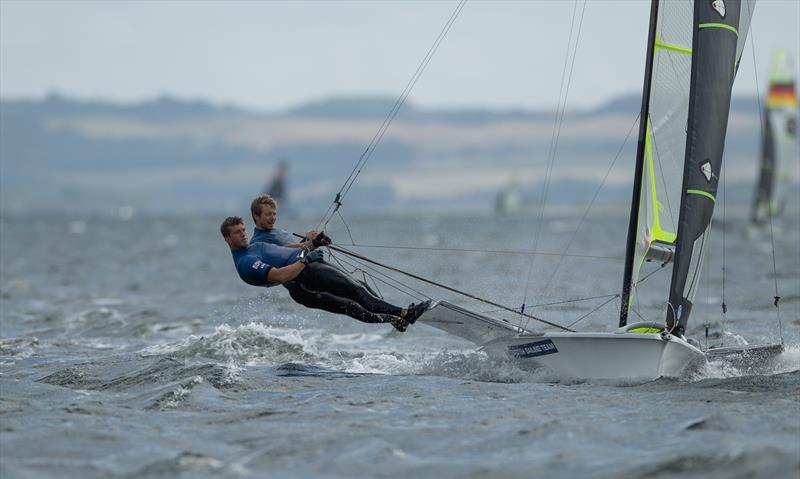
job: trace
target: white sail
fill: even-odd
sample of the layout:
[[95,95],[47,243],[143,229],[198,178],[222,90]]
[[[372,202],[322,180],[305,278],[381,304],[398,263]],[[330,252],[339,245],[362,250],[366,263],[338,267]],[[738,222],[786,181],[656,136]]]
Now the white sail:
[[664,262],[669,262],[676,237],[685,152],[691,73],[691,53],[693,29],[694,6],[691,0],[666,1],[659,4],[653,52],[651,90],[645,144],[639,215],[633,270],[631,299],[635,296],[638,277],[645,260],[649,258]]

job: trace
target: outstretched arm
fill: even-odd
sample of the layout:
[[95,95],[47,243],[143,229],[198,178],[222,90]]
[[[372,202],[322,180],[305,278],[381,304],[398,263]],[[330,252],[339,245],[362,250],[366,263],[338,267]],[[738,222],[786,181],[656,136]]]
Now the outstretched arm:
[[308,230],[305,235],[306,241],[294,243],[287,244],[286,247],[293,248],[302,248],[307,251],[311,251],[317,247],[313,245],[313,241],[317,236],[320,233],[314,230]]
[[267,281],[271,283],[284,283],[292,280],[296,278],[304,268],[305,264],[301,262],[297,262],[283,267],[274,267],[270,268],[267,274]]

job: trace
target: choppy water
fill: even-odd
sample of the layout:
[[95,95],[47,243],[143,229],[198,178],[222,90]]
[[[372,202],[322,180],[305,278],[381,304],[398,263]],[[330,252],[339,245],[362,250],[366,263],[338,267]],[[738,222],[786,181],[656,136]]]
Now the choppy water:
[[[775,242],[777,275],[773,271],[771,241],[748,239],[736,223],[725,231],[725,299],[730,311],[722,316],[722,231],[717,229],[690,332],[703,342],[703,326],[710,326],[709,344],[761,343],[779,340],[779,327],[772,301],[777,276],[786,352],[764,372],[741,371],[715,364],[690,377],[634,385],[564,381],[544,371],[524,371],[476,352],[468,344],[420,324],[399,335],[387,325],[368,325],[295,306],[282,288],[260,289],[240,283],[217,230],[220,217],[118,220],[105,219],[55,220],[4,218],[0,226],[0,305],[0,475],[4,477],[437,477],[798,477],[800,466],[800,230],[797,220],[785,222]],[[590,220],[573,236],[577,219],[546,220],[542,225],[537,250],[599,256],[592,259],[537,256],[526,296],[530,257],[510,254],[359,248],[359,252],[505,304],[540,304],[615,293],[620,283],[625,220]],[[349,227],[358,243],[486,250],[532,250],[535,218],[417,217],[352,218]],[[565,325],[577,319],[606,301],[602,299],[533,308],[534,312]],[[613,301],[577,324],[580,329],[614,329],[617,307]],[[652,317],[662,294],[657,273],[639,300],[642,315]],[[491,309],[416,283],[413,289],[483,311]],[[379,283],[380,291],[397,303],[413,300]],[[329,230],[338,242],[350,240],[343,226]],[[282,226],[297,231],[312,225],[286,219]]]

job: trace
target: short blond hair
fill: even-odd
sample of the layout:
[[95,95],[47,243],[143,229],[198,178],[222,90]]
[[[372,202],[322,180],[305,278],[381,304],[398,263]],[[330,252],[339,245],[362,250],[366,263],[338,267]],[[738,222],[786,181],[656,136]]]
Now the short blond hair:
[[271,207],[277,210],[277,202],[274,198],[267,194],[263,194],[256,197],[251,203],[251,214],[254,221],[256,217],[261,213],[262,206],[266,205]]

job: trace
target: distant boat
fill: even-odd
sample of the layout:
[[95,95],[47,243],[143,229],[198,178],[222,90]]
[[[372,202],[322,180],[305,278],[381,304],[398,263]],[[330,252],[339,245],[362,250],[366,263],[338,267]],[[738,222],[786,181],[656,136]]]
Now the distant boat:
[[495,200],[495,212],[500,215],[507,215],[520,209],[522,200],[519,181],[514,178],[512,178],[507,185],[502,188],[497,194]]
[[288,168],[288,163],[284,160],[280,160],[277,166],[276,171],[269,182],[265,187],[263,191],[264,194],[268,194],[274,198],[278,203],[282,203],[288,200],[286,183],[286,179]]
[[769,88],[765,101],[762,128],[762,145],[758,180],[752,208],[751,220],[754,225],[765,225],[771,216],[780,216],[785,208],[787,191],[792,178],[792,172],[800,160],[800,150],[797,137],[798,103],[795,86],[794,70],[791,60],[784,50],[776,50],[773,54],[770,71]]

